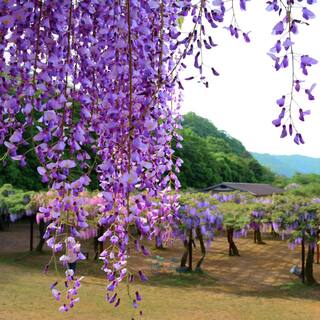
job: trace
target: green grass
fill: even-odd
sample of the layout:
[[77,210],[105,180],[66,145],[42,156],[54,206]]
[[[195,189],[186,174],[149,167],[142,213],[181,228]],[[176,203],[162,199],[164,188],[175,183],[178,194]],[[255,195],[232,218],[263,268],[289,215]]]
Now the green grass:
[[[143,319],[158,320],[271,320],[318,320],[320,315],[320,292],[318,287],[309,287],[303,286],[297,282],[292,282],[266,290],[245,290],[229,285],[225,285],[210,273],[205,272],[200,274],[194,273],[179,274],[170,273],[150,275],[149,280],[146,284],[137,283],[133,285],[133,290],[139,290],[143,296],[143,301],[141,305],[144,315]],[[52,269],[47,276],[42,273],[42,269],[47,261],[49,256],[45,254],[3,253],[0,257],[0,320],[44,320],[48,319],[97,320],[124,320],[133,317],[131,303],[127,295],[125,286],[121,287],[122,302],[118,310],[111,306],[104,300],[105,288],[103,273],[98,271],[97,263],[92,261],[83,262],[79,267],[79,273],[86,275],[80,290],[81,301],[77,307],[67,314],[58,314],[59,303],[54,301],[49,290],[49,285],[57,279]]]

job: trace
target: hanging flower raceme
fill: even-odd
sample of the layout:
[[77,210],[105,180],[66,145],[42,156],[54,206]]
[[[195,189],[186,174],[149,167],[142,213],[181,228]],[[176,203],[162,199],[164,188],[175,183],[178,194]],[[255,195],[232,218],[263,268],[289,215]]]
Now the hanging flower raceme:
[[[216,68],[207,62],[204,57],[204,52],[213,49],[218,45],[214,39],[214,32],[220,27],[225,29],[229,32],[231,36],[237,39],[240,37],[246,42],[250,42],[249,32],[244,32],[238,23],[236,17],[236,7],[245,12],[247,6],[246,5],[247,0],[242,0],[238,1],[234,0],[228,1],[222,0],[208,1],[203,0],[199,1],[177,1],[182,5],[180,11],[178,9],[179,18],[179,22],[186,20],[192,22],[192,28],[187,32],[183,32],[176,28],[171,28],[170,35],[175,41],[171,44],[170,49],[178,52],[178,61],[181,61],[180,70],[186,69],[187,65],[183,61],[189,57],[193,57],[193,67],[196,74],[192,75],[186,74],[185,81],[196,80],[208,89],[210,81],[208,77],[208,73],[215,77],[220,75]],[[179,88],[183,89],[183,82],[178,80]]]
[[311,101],[315,99],[312,92],[316,84],[313,84],[309,88],[304,77],[308,76],[310,67],[314,66],[319,61],[305,54],[297,54],[295,51],[295,43],[294,39],[300,28],[304,25],[308,25],[310,19],[315,18],[315,14],[311,10],[312,5],[317,2],[306,0],[294,0],[286,2],[276,0],[272,1],[267,1],[267,11],[273,11],[279,15],[281,20],[273,27],[272,33],[279,38],[268,54],[274,62],[274,66],[277,72],[278,70],[290,68],[290,88],[287,94],[281,96],[276,102],[278,106],[282,108],[278,117],[271,123],[276,127],[282,127],[280,138],[284,138],[288,136],[293,136],[293,141],[297,144],[304,144],[305,142],[295,120],[297,118],[301,121],[305,121],[305,116],[311,114],[310,110],[306,110],[300,102],[298,98],[305,94],[308,100]]
[[[77,300],[76,293],[79,286],[71,267],[77,261],[85,258],[77,239],[92,228],[92,221],[105,231],[98,239],[108,245],[101,255],[107,279],[107,300],[117,308],[122,301],[116,289],[123,280],[131,282],[134,278],[128,265],[130,228],[135,228],[141,237],[135,241],[136,249],[147,255],[143,240],[158,236],[163,242],[168,239],[176,216],[179,212],[178,197],[172,194],[180,185],[176,175],[182,162],[174,156],[173,146],[181,146],[179,106],[181,102],[179,72],[187,66],[182,61],[189,56],[194,56],[193,66],[199,72],[199,81],[208,87],[209,83],[204,72],[203,50],[211,50],[217,45],[209,31],[224,25],[227,12],[232,12],[231,23],[227,22],[227,28],[233,38],[241,35],[246,42],[250,41],[248,33],[241,30],[235,19],[235,0],[229,1],[217,0],[213,1],[171,0],[145,1],[123,0],[119,1],[57,0],[15,1],[0,1],[0,143],[6,147],[4,158],[9,157],[25,166],[27,153],[34,151],[39,161],[38,171],[42,181],[52,189],[52,198],[39,208],[38,221],[42,219],[49,224],[44,237],[54,254],[60,254],[60,262],[66,267],[66,301],[62,302],[61,311],[68,311]],[[274,28],[274,34],[281,35],[287,30],[287,37],[275,45],[272,55],[278,69],[289,67],[293,42],[291,35],[296,33],[299,22],[290,14],[294,0],[285,6],[287,14]],[[89,213],[83,192],[90,185],[93,169],[98,176],[102,197],[94,214]],[[221,221],[211,205],[199,202],[204,232],[212,225],[219,229]],[[293,102],[291,93],[289,105],[286,94],[276,103],[282,108],[276,126],[285,125],[283,121]],[[300,57],[300,70],[305,76],[317,61],[306,54]],[[301,12],[304,22],[315,17],[308,7],[315,2],[308,0]],[[191,18],[193,28],[186,34],[180,31],[182,20]],[[291,90],[300,91],[303,81],[294,77]],[[275,0],[268,3],[268,9],[279,12],[281,5]],[[309,100],[314,100],[313,85],[303,88]],[[63,300],[56,284],[52,289],[53,297]],[[138,308],[141,298],[139,292],[132,300],[133,307]],[[299,119],[303,121],[310,111],[299,108]],[[240,0],[237,4],[241,10],[246,10],[247,0]],[[296,131],[295,142],[303,143],[302,135]],[[216,77],[220,73],[211,65],[208,70]],[[294,134],[294,123],[289,123],[289,135]],[[147,280],[141,270],[138,275],[141,281]],[[287,51],[283,58],[279,58],[280,51]],[[283,127],[282,137],[287,135],[286,127]],[[191,207],[189,219],[194,215]]]
[[[97,210],[98,224],[106,230],[99,240],[110,245],[101,255],[108,282],[107,291],[112,293],[123,279],[130,281],[134,278],[127,268],[129,237],[129,228],[135,226],[143,238],[150,239],[157,234],[167,240],[177,205],[177,197],[166,194],[180,185],[175,174],[182,162],[173,156],[172,139],[182,139],[175,131],[179,126],[180,117],[176,110],[180,97],[175,93],[176,68],[176,51],[171,49],[175,41],[178,24],[177,18],[188,1],[81,1],[63,0],[43,1],[3,1],[0,5],[0,99],[1,111],[0,140],[7,148],[7,155],[23,164],[27,153],[33,150],[39,159],[38,171],[43,182],[48,184],[54,191],[54,198],[39,208],[38,221],[42,219],[49,225],[44,237],[54,254],[61,254],[60,261],[67,269],[66,292],[67,301],[63,301],[57,285],[52,288],[53,296],[63,303],[60,311],[66,311],[74,305],[77,286],[71,282],[76,281],[69,265],[85,258],[77,240],[86,230],[92,230],[88,220],[91,216],[86,210],[87,204],[81,194],[90,183],[90,172],[95,168],[99,178],[103,201]],[[117,307],[120,303],[120,296],[113,295],[106,299]],[[142,298],[138,293],[133,302],[135,308]],[[146,255],[147,251],[142,244],[137,247]],[[139,272],[140,280],[146,280],[144,274]],[[141,193],[132,197],[137,190]]]

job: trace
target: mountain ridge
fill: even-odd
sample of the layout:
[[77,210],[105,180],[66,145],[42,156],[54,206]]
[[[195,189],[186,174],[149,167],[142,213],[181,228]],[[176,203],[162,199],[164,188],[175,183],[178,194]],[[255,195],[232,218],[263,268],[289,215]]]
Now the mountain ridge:
[[262,165],[267,167],[278,174],[283,175],[288,177],[292,177],[295,173],[312,174],[320,174],[320,158],[306,156],[297,154],[293,155],[276,155],[267,153],[263,153],[251,152],[252,156]]

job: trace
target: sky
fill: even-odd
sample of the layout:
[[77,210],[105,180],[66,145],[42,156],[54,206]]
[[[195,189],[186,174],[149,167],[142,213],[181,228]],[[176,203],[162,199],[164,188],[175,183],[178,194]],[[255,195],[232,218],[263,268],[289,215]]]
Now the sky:
[[[182,109],[182,114],[192,111],[212,121],[217,128],[225,131],[242,142],[249,151],[253,152],[290,155],[297,154],[320,158],[320,63],[311,68],[305,86],[309,87],[314,83],[319,82],[313,92],[316,100],[310,103],[304,93],[298,103],[304,110],[311,109],[311,115],[306,117],[305,122],[299,121],[297,116],[296,123],[306,142],[304,145],[297,146],[291,137],[280,139],[281,128],[275,128],[271,122],[276,119],[281,110],[276,104],[276,100],[290,91],[291,80],[290,69],[276,72],[273,66],[273,62],[267,53],[279,37],[271,34],[273,26],[279,21],[276,14],[265,11],[265,1],[257,0],[248,2],[248,12],[238,12],[237,19],[242,30],[250,32],[251,43],[246,43],[241,39],[231,38],[227,30],[210,30],[214,40],[219,46],[205,52],[204,57],[204,62],[207,66],[210,83],[209,89],[193,81],[184,81],[184,87]],[[318,18],[311,20],[309,26],[300,27],[299,33],[293,40],[295,44],[295,52],[302,54],[307,54],[320,61],[320,42],[319,38],[320,22],[320,2],[312,7]],[[215,78],[211,73],[209,66],[213,66],[221,75]],[[185,76],[198,75],[191,67]]]

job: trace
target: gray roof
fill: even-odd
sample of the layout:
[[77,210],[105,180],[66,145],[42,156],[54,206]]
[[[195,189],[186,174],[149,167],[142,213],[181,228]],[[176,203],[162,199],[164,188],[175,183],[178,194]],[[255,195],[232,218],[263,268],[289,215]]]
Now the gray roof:
[[240,183],[226,182],[222,182],[222,183],[206,188],[202,191],[224,192],[239,191],[243,192],[247,192],[255,196],[266,196],[274,194],[279,194],[284,193],[285,190],[284,190],[280,188],[274,187],[268,184],[256,183]]

